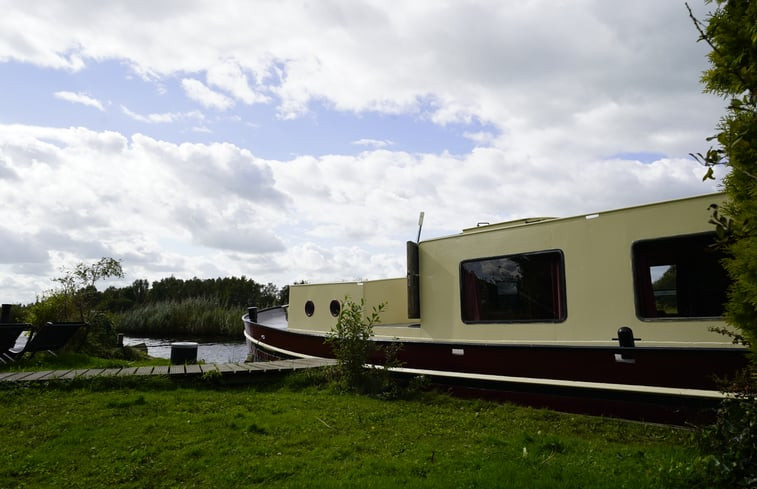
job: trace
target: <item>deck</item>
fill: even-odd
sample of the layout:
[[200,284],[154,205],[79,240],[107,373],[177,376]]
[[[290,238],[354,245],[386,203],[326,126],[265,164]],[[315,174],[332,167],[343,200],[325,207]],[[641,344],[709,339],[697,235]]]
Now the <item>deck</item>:
[[225,379],[237,381],[253,380],[268,375],[291,372],[302,369],[317,368],[335,365],[336,361],[332,359],[315,358],[298,359],[248,363],[247,362],[206,364],[196,364],[161,366],[80,369],[14,372],[0,372],[0,383],[33,382],[80,379],[102,377],[167,376],[173,378],[185,378],[198,377],[213,372],[218,372]]

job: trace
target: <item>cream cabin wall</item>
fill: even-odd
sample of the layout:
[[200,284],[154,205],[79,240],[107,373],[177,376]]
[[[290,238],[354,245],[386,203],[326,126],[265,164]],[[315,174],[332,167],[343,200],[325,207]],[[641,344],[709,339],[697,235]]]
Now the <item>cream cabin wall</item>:
[[[359,301],[363,294],[363,284],[358,282],[344,282],[346,283],[323,284],[299,284],[290,286],[290,297],[288,311],[288,321],[289,329],[298,329],[302,330],[327,332],[336,324],[337,318],[332,315],[329,307],[332,300],[342,301],[346,297]],[[314,304],[314,313],[310,316],[306,315],[305,305],[309,300]]]
[[[458,341],[546,344],[618,345],[614,339],[620,326],[631,326],[641,346],[686,345],[732,347],[730,339],[708,330],[714,326],[723,327],[724,323],[718,319],[688,320],[666,319],[642,320],[637,317],[634,297],[631,246],[636,241],[711,231],[708,206],[723,201],[720,194],[606,212],[595,215],[545,221],[531,224],[499,225],[470,230],[462,234],[421,242],[419,247],[420,279],[421,328],[407,327],[408,323],[418,321],[407,318],[407,291],[405,278],[346,283],[291,285],[290,290],[289,328],[326,332],[336,324],[337,318],[331,314],[329,306],[332,300],[342,301],[346,296],[356,301],[365,298],[367,311],[381,303],[386,303],[381,325],[374,329],[377,336]],[[567,317],[565,321],[553,323],[492,323],[464,324],[461,318],[459,267],[464,260],[543,251],[560,250],[564,256]],[[312,317],[305,314],[306,301],[312,301],[315,307]]]
[[[591,218],[581,217],[554,220],[489,231],[484,229],[450,237],[422,242],[420,246],[420,282],[422,327],[435,339],[537,343],[618,344],[612,340],[620,326],[631,326],[636,336],[643,338],[639,345],[696,344],[703,346],[730,346],[728,338],[708,330],[713,326],[724,326],[721,320],[666,320],[644,321],[636,316],[633,286],[631,244],[638,240],[711,231],[708,206],[723,199],[718,194],[602,213]],[[565,321],[554,323],[524,323],[464,324],[461,318],[459,268],[462,260],[541,251],[562,250],[565,262],[567,317]]]
[[399,278],[380,280],[367,281],[363,283],[364,296],[366,303],[365,311],[369,312],[383,302],[384,308],[381,314],[381,324],[405,324],[409,322],[407,315],[407,281],[405,277]]
[[[380,304],[385,303],[384,309],[380,315],[382,325],[396,324],[407,324],[407,293],[406,278],[398,278],[359,282],[350,282],[327,284],[300,284],[290,286],[290,300],[288,316],[290,328],[312,331],[328,331],[336,325],[337,319],[331,312],[330,305],[333,300],[342,302],[346,297],[355,302],[365,299],[365,306],[364,310],[367,315]],[[310,300],[315,307],[312,316],[308,316],[305,311],[305,304]]]

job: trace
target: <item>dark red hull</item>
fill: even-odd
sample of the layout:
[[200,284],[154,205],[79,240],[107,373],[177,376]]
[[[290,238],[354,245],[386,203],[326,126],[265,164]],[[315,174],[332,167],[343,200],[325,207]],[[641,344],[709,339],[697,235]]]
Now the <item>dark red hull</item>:
[[[703,407],[714,407],[719,401],[717,392],[723,388],[722,380],[733,377],[749,363],[744,349],[729,349],[559,346],[527,345],[503,345],[415,341],[402,343],[397,357],[408,373],[422,373],[461,392],[475,390],[521,402],[552,407],[569,406],[568,410],[650,419],[644,413],[650,405],[659,415],[661,407],[669,403],[672,417],[680,419],[684,408],[691,407],[698,411]],[[304,355],[333,358],[333,353],[321,335],[299,333],[248,321],[245,316],[245,330],[255,348],[279,354],[289,352]],[[634,412],[642,416],[628,416]]]

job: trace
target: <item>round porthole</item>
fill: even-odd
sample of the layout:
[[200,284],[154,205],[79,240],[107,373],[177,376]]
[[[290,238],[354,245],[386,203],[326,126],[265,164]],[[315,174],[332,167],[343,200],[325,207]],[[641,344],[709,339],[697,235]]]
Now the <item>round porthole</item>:
[[310,317],[314,314],[315,306],[313,302],[309,300],[305,303],[305,312],[308,317]]
[[332,300],[330,303],[330,312],[332,316],[337,317],[339,316],[341,309],[341,303],[337,300]]

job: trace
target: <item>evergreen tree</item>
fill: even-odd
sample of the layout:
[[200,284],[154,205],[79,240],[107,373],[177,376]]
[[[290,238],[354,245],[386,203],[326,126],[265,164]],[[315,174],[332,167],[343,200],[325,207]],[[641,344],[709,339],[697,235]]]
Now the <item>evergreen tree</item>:
[[718,132],[712,139],[718,143],[704,154],[693,155],[708,168],[705,178],[712,178],[714,165],[726,165],[731,169],[723,182],[728,201],[723,209],[717,209],[712,217],[728,253],[725,265],[732,281],[726,311],[726,319],[733,325],[739,328],[755,353],[757,346],[757,215],[757,2],[748,0],[715,0],[716,7],[704,24],[691,16],[700,33],[700,40],[708,43],[712,49],[708,56],[711,66],[702,76],[705,91],[719,95],[728,100],[727,108],[717,127]]

